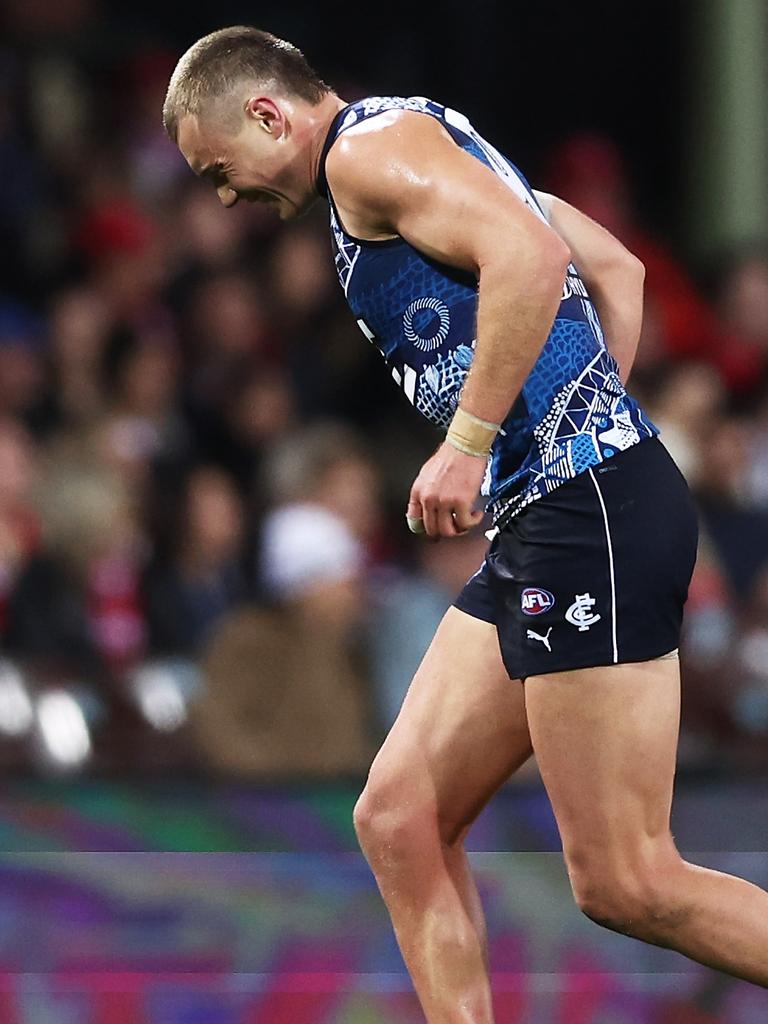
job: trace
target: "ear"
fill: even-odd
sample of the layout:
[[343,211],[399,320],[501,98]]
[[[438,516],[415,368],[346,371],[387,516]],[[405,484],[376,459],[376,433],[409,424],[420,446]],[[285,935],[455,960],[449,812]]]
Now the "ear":
[[245,116],[256,121],[261,129],[278,140],[287,131],[287,119],[281,108],[271,98],[262,96],[251,96],[245,101]]

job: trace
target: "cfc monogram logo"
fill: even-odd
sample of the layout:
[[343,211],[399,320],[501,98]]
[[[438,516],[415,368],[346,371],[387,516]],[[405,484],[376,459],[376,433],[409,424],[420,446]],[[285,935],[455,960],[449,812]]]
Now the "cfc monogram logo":
[[565,616],[568,622],[578,627],[579,631],[585,631],[600,620],[601,616],[599,614],[590,612],[595,603],[595,599],[588,593],[580,595],[575,595],[575,600],[566,611]]

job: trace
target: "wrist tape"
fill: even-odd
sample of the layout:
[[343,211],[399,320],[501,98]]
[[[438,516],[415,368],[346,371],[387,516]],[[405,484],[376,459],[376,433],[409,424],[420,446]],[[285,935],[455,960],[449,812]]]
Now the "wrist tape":
[[501,425],[490,422],[479,418],[457,406],[445,439],[454,447],[467,454],[483,457],[487,456]]

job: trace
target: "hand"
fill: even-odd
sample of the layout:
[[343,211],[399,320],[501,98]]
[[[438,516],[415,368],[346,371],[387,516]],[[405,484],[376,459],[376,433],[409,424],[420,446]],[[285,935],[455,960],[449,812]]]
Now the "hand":
[[484,512],[472,510],[485,474],[486,459],[461,452],[448,443],[444,441],[422,468],[411,489],[407,512],[408,517],[422,519],[426,535],[436,541],[443,537],[453,537],[465,534],[482,520]]

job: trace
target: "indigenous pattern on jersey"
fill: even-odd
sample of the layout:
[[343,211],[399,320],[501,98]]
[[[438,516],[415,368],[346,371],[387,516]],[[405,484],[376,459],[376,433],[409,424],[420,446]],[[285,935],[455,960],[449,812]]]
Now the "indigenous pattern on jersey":
[[[547,221],[521,171],[479,135],[464,115],[424,97],[370,97],[344,107],[331,124],[320,161],[318,188],[329,200],[335,263],[342,289],[363,333],[381,352],[393,377],[415,407],[435,425],[447,430],[459,401],[461,390],[475,352],[478,281],[475,275],[428,258],[401,237],[376,242],[354,238],[343,227],[325,176],[325,160],[332,143],[348,128],[385,111],[402,109],[420,112],[436,118],[462,148],[490,167],[537,216]],[[575,266],[570,263],[557,316],[547,340],[493,444],[481,490],[493,522],[499,528],[526,505],[612,455],[659,433],[635,400],[624,390],[614,358],[607,351],[599,318]]]

